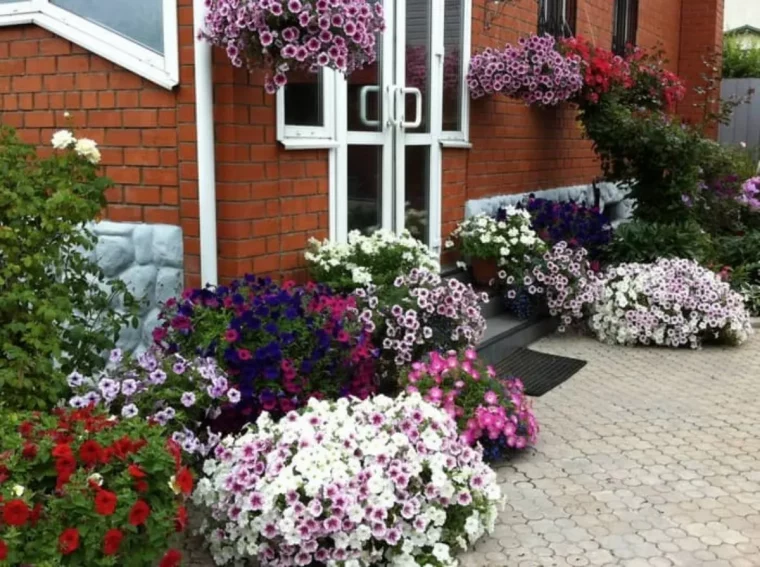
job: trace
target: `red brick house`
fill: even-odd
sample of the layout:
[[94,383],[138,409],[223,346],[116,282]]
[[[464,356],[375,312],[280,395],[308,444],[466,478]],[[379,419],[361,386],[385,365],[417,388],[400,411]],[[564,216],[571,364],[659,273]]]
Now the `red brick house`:
[[[55,130],[68,125],[63,113],[70,112],[78,134],[97,140],[102,148],[104,172],[115,181],[105,215],[110,221],[177,225],[183,232],[185,281],[189,284],[228,279],[246,272],[279,275],[300,270],[303,248],[309,236],[344,238],[350,228],[412,224],[434,248],[464,214],[465,202],[482,197],[591,183],[600,174],[588,142],[583,140],[569,105],[553,109],[529,108],[503,97],[470,101],[463,81],[470,53],[488,46],[500,46],[541,28],[556,33],[577,32],[608,48],[632,40],[645,47],[662,43],[674,70],[693,86],[702,71],[701,56],[720,47],[724,0],[385,0],[388,19],[378,63],[346,79],[333,73],[296,79],[274,97],[264,93],[263,76],[232,67],[224,53],[197,39],[195,31],[203,21],[204,0],[0,0],[0,123],[16,127],[27,141],[46,146]],[[686,116],[694,109],[687,99],[680,110]],[[393,96],[398,112],[391,112]]]

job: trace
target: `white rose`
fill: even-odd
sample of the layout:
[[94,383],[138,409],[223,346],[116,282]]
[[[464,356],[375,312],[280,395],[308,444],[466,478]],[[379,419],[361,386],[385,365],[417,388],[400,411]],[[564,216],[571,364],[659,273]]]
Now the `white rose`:
[[96,141],[84,138],[77,141],[74,148],[77,154],[86,159],[93,164],[98,164],[101,159],[101,154],[97,147]]
[[71,131],[67,130],[60,130],[53,135],[51,141],[52,146],[56,149],[65,149],[76,143],[76,139],[73,135]]

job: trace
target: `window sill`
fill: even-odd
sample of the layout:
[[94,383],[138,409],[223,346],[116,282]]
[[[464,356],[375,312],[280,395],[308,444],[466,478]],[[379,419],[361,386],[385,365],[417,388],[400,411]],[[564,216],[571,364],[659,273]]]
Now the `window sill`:
[[446,148],[467,149],[472,149],[472,143],[465,140],[447,140],[443,139],[439,141],[442,148]]
[[337,148],[340,144],[336,141],[331,139],[315,138],[304,138],[300,139],[296,138],[287,138],[279,140],[279,141],[286,150],[301,150],[324,149],[328,149]]

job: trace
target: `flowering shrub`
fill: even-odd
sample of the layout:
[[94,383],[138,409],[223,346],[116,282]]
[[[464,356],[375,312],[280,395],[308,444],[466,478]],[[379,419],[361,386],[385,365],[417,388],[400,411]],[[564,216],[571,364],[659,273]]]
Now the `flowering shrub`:
[[574,55],[565,56],[556,50],[556,40],[548,35],[540,36],[532,35],[528,38],[521,38],[516,46],[507,44],[503,50],[488,48],[481,53],[472,57],[467,78],[472,97],[477,98],[487,95],[498,93],[522,100],[527,104],[540,104],[546,106],[552,106],[572,98],[584,87],[579,58]]
[[[561,318],[560,332],[564,331],[567,326],[584,321],[588,316],[591,308],[602,295],[602,281],[592,269],[587,259],[587,252],[584,248],[572,249],[563,241],[552,247],[523,278],[522,283],[531,295],[545,295],[550,315]],[[510,298],[514,297],[515,291],[511,289],[506,292]],[[507,286],[515,283],[507,278]]]
[[35,565],[106,566],[121,565],[174,567],[182,557],[176,549],[167,550],[175,533],[184,529],[188,516],[181,502],[193,489],[193,475],[182,464],[179,447],[164,438],[162,430],[141,420],[120,422],[88,408],[79,410],[54,410],[53,414],[4,415],[0,423],[0,511],[0,563],[11,565]]
[[530,198],[526,207],[532,218],[532,227],[542,240],[552,246],[564,240],[572,248],[582,247],[586,249],[590,258],[594,260],[599,260],[610,243],[612,236],[612,228],[607,217],[595,207],[587,207],[570,201],[560,202],[537,198]]
[[687,259],[661,259],[652,264],[622,264],[608,270],[602,296],[595,305],[590,324],[599,339],[605,342],[627,345],[652,344],[674,347],[689,346],[697,349],[705,340],[718,340],[734,344],[744,342],[752,330],[742,296],[733,290],[714,273]]
[[237,403],[240,399],[240,392],[229,386],[225,373],[220,370],[213,358],[187,360],[178,354],[167,355],[156,349],[141,354],[136,360],[125,359],[119,350],[112,351],[108,368],[96,377],[85,377],[75,372],[68,377],[69,385],[75,394],[69,402],[72,407],[81,408],[91,405],[100,406],[123,419],[146,418],[149,422],[158,424],[172,432],[172,439],[188,453],[205,456],[220,438],[209,430],[209,425],[219,414],[223,405]]
[[[244,420],[253,420],[261,411],[284,412],[300,407],[312,396],[333,398],[348,395],[364,398],[373,392],[374,352],[371,340],[372,322],[360,320],[354,299],[334,294],[324,287],[312,284],[297,288],[291,281],[280,287],[267,278],[257,278],[250,275],[229,285],[184,291],[182,301],[169,301],[162,315],[165,324],[154,331],[154,338],[163,348],[187,356],[215,356],[228,375],[234,395],[226,394],[231,401],[239,399],[236,408]],[[215,387],[220,394],[225,382],[219,379]]]
[[261,565],[309,565],[315,562],[330,565],[405,565],[456,566],[454,555],[493,529],[501,496],[495,473],[482,462],[482,454],[459,440],[455,422],[444,412],[423,401],[418,394],[395,399],[379,396],[362,402],[343,399],[335,403],[312,400],[301,414],[291,412],[277,424],[263,413],[255,428],[236,438],[228,438],[216,449],[217,459],[205,462],[205,477],[200,480],[193,500],[209,508],[213,519],[202,527],[208,539],[217,565],[258,558]]
[[287,73],[291,70],[317,72],[323,68],[330,68],[348,74],[374,62],[376,58],[376,35],[384,30],[383,8],[381,2],[372,3],[366,0],[346,0],[340,2],[325,0],[208,0],[209,10],[205,20],[206,30],[203,34],[208,41],[223,48],[234,66],[241,67],[244,63],[249,67],[262,66],[269,70],[266,85],[267,92],[273,93],[287,83]]
[[660,109],[670,113],[675,111],[677,103],[683,99],[686,93],[686,89],[680,78],[674,73],[665,68],[664,54],[662,50],[652,53],[636,46],[627,57],[631,74],[631,83],[629,95],[636,105],[652,109]]
[[529,401],[524,395],[523,383],[517,378],[497,379],[493,368],[479,361],[474,349],[467,349],[462,355],[453,351],[443,354],[433,351],[425,360],[413,363],[410,370],[403,376],[401,384],[408,393],[419,392],[425,400],[440,407],[456,420],[463,440],[470,445],[480,442],[485,449],[484,454],[488,460],[498,460],[511,450],[522,449],[536,442],[538,431],[538,426]]
[[321,242],[315,239],[310,240],[305,255],[311,275],[315,281],[337,290],[351,291],[357,287],[369,284],[383,285],[392,283],[396,277],[414,268],[426,269],[432,271],[439,271],[440,267],[436,255],[422,242],[413,237],[406,231],[399,234],[383,229],[366,236],[357,231],[353,231],[349,234],[347,244],[325,240]]
[[477,344],[485,334],[486,322],[481,312],[480,303],[489,301],[486,293],[476,293],[471,286],[453,278],[445,280],[435,273],[414,268],[406,275],[399,276],[391,287],[377,288],[373,286],[356,290],[355,295],[362,309],[360,320],[376,328],[376,342],[382,347],[380,356],[384,371],[411,363],[434,349],[459,350]]
[[580,35],[562,40],[560,49],[565,53],[576,56],[580,60],[583,77],[583,86],[578,96],[581,106],[585,103],[595,104],[599,102],[602,96],[617,87],[630,88],[632,81],[628,62],[623,58],[606,49],[598,47]]

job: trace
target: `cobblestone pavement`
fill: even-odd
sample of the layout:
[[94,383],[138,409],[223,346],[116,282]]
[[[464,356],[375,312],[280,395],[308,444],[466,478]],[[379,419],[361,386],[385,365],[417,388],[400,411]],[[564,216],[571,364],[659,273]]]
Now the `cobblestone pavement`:
[[619,566],[753,567],[760,564],[760,336],[737,349],[709,348],[698,351],[611,347],[580,337],[552,336],[532,346],[536,350],[588,360],[587,366],[565,383],[534,402],[542,432],[537,447],[498,470],[507,503],[491,538],[481,542],[460,561],[464,567]]

